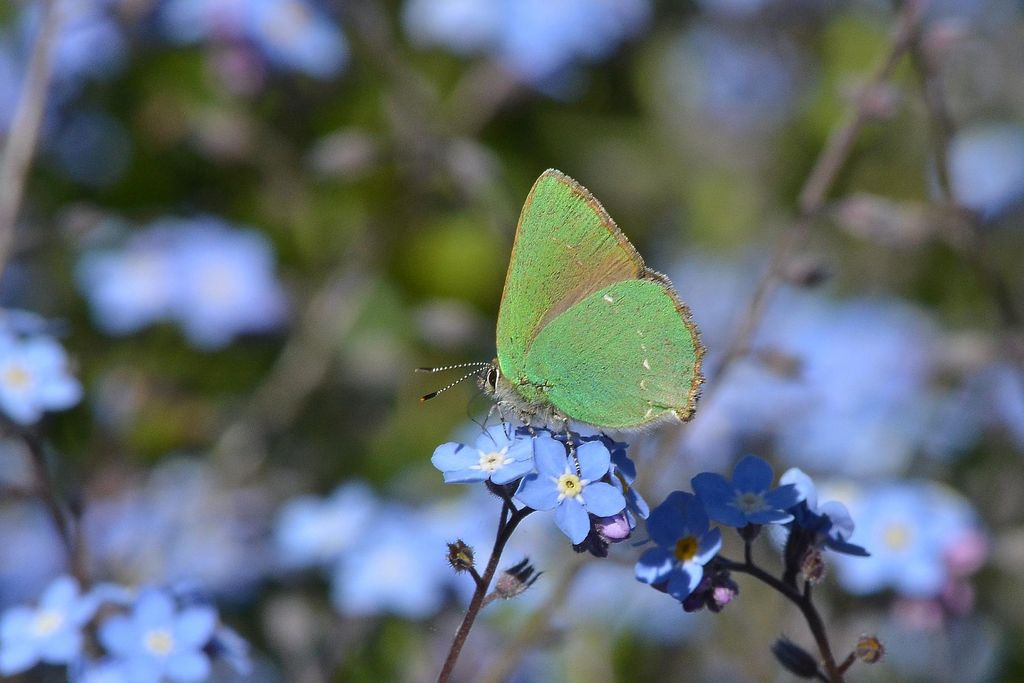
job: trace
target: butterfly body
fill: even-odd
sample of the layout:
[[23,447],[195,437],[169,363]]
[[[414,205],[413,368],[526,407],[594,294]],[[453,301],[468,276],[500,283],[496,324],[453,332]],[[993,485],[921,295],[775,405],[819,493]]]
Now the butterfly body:
[[530,424],[565,423],[571,420],[605,429],[630,431],[666,421],[688,419],[692,413],[701,381],[700,364],[703,350],[689,312],[666,277],[649,269],[600,204],[586,189],[559,171],[548,170],[537,180],[524,205],[508,270],[497,325],[497,358],[481,383],[485,391],[493,395],[500,409],[509,408]]

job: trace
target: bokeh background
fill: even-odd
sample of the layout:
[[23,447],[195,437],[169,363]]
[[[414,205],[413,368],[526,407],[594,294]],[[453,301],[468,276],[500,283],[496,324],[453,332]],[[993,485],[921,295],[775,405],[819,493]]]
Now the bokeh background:
[[[827,497],[847,502],[872,559],[832,559],[819,599],[837,649],[846,653],[861,632],[877,632],[889,650],[882,664],[854,667],[851,681],[1024,681],[1024,343],[1020,334],[1024,307],[1024,5],[1014,0],[934,0],[910,6],[863,0],[55,0],[61,23],[53,29],[43,3],[18,0],[0,5],[0,135],[11,144],[36,40],[48,36],[51,72],[34,160],[0,286],[6,356],[46,343],[50,366],[30,366],[48,388],[30,401],[18,373],[0,372],[0,406],[13,427],[0,445],[0,608],[35,603],[55,576],[200,593],[249,644],[249,667],[215,663],[215,681],[420,681],[435,676],[467,600],[469,581],[446,568],[443,543],[460,536],[485,552],[500,506],[481,489],[444,485],[429,456],[443,441],[473,439],[489,404],[469,381],[422,405],[417,398],[447,382],[412,368],[493,358],[494,323],[518,211],[535,177],[556,166],[591,189],[653,267],[670,275],[701,327],[709,379],[695,421],[629,438],[641,489],[653,506],[699,471],[723,472],[749,452],[812,474]],[[740,578],[741,596],[721,614],[684,614],[675,601],[632,580],[638,549],[622,543],[606,560],[577,556],[546,515],[537,513],[514,539],[507,565],[528,555],[544,575],[520,599],[489,607],[462,655],[461,681],[788,681],[768,651],[777,634],[813,644],[795,610],[777,595]],[[797,199],[828,140],[857,110],[863,120],[819,206],[810,215]],[[50,489],[68,511],[76,551],[70,558],[47,505]],[[914,28],[891,74],[865,90],[909,20]],[[35,434],[54,477],[45,487],[20,430]],[[65,680],[65,667],[38,666],[14,680]],[[773,284],[762,310],[749,307],[766,276]],[[763,539],[758,554],[771,567],[778,553]],[[747,320],[750,338],[725,359]]]

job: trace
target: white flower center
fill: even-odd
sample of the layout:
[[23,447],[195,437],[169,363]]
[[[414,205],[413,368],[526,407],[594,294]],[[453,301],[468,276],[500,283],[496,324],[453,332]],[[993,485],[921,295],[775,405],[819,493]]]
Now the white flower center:
[[507,457],[508,446],[496,451],[478,451],[480,455],[479,464],[473,467],[486,472],[492,473],[512,462],[512,459]]
[[166,629],[153,629],[146,633],[143,640],[145,648],[151,653],[159,657],[167,656],[174,648],[175,642],[172,634]]
[[51,635],[61,627],[65,620],[64,614],[56,610],[51,609],[38,612],[32,623],[31,630],[33,634],[38,637],[45,637]]
[[736,495],[733,504],[740,510],[746,513],[758,512],[768,508],[767,504],[762,493],[744,492]]
[[556,484],[561,498],[574,498],[582,494],[584,487],[584,483],[579,476],[567,472],[559,477]]

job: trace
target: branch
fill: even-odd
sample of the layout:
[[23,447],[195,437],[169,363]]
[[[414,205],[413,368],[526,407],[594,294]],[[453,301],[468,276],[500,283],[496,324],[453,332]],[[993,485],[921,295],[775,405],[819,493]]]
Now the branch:
[[42,122],[51,75],[51,47],[59,28],[60,18],[57,0],[42,0],[40,27],[31,54],[21,95],[15,111],[0,162],[0,274],[10,255],[16,222],[18,217]]

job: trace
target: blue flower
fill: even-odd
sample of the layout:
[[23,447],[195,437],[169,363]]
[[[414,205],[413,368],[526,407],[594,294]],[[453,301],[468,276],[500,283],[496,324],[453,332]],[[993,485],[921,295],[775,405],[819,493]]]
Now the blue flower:
[[959,496],[942,485],[925,481],[900,481],[876,483],[857,494],[849,495],[847,501],[859,523],[849,539],[870,551],[871,557],[836,556],[837,577],[842,587],[856,594],[867,594],[891,588],[901,595],[918,598],[936,597],[955,578],[951,561],[962,547],[977,547],[977,540],[981,534],[976,516],[970,505]]
[[765,460],[751,455],[744,458],[736,465],[731,483],[720,474],[707,472],[696,475],[691,482],[694,490],[711,518],[726,525],[740,528],[750,524],[786,523],[794,518],[787,510],[798,503],[799,495],[795,486],[787,484],[771,491],[773,476],[772,468]]
[[153,322],[171,319],[179,322],[191,344],[205,350],[220,349],[241,333],[269,331],[283,323],[287,306],[284,292],[274,273],[274,255],[269,241],[258,232],[235,228],[215,218],[201,217],[193,219],[165,219],[158,221],[129,241],[124,249],[86,254],[78,266],[79,283],[90,302],[97,325],[109,333],[122,334],[133,332]]
[[676,491],[652,511],[647,522],[648,531],[656,546],[644,552],[635,567],[635,576],[640,581],[663,589],[678,600],[683,600],[693,592],[703,577],[703,566],[716,555],[721,547],[721,533],[717,528],[710,530],[708,517],[699,499],[688,493]]
[[210,674],[210,661],[202,649],[211,641],[217,622],[216,610],[205,606],[192,606],[179,611],[171,595],[159,589],[148,589],[140,595],[130,615],[115,615],[102,622],[99,631],[100,641],[112,656],[123,663],[134,683],[158,683],[164,678],[179,683],[191,683],[205,680]]
[[591,528],[589,513],[599,517],[608,517],[625,510],[626,502],[622,494],[612,485],[599,480],[608,473],[612,457],[604,444],[599,441],[585,442],[575,449],[575,457],[567,455],[565,447],[547,434],[541,434],[537,439],[535,450],[535,464],[537,472],[524,477],[514,497],[535,510],[555,510],[556,524],[574,544],[579,544],[587,537]]
[[282,563],[287,567],[311,567],[335,562],[342,552],[352,547],[362,538],[379,505],[368,486],[360,481],[340,485],[329,497],[302,496],[289,501],[280,509],[275,526],[275,543]]
[[520,78],[536,85],[543,85],[580,62],[593,62],[605,58],[624,40],[638,33],[647,23],[652,9],[648,0],[608,0],[597,3],[587,0],[563,0],[553,3],[542,0],[409,0],[404,8],[403,23],[415,42],[426,45],[442,45],[460,55],[486,50]]
[[[602,441],[611,453],[611,463],[610,472],[612,484],[622,492],[626,501],[626,511],[630,516],[634,515],[642,519],[647,519],[650,513],[648,503],[633,485],[637,477],[637,471],[635,463],[627,456],[627,444],[614,441],[605,436],[600,436]],[[635,520],[631,520],[631,526],[635,527]]]
[[445,443],[435,449],[431,461],[437,469],[443,472],[445,483],[462,483],[479,482],[489,479],[496,484],[506,484],[522,477],[533,469],[534,451],[538,447],[555,448],[562,453],[563,447],[549,438],[542,441],[521,430],[514,430],[510,425],[498,424],[489,428],[478,437],[473,447],[454,442]]
[[364,534],[373,541],[342,554],[332,576],[331,587],[331,601],[340,613],[353,616],[364,616],[391,613],[414,619],[426,618],[434,614],[442,606],[447,588],[453,575],[444,558],[444,538],[432,532],[426,516],[421,512],[394,505],[380,511]]
[[1024,199],[1024,128],[1016,124],[1002,123],[991,123],[961,130],[950,142],[948,152],[949,178],[956,201],[987,219],[997,218]]
[[816,487],[810,477],[798,468],[790,468],[780,478],[780,484],[794,486],[802,500],[790,510],[794,517],[793,524],[814,534],[816,538],[816,545],[827,547],[837,552],[860,556],[868,556],[867,551],[863,548],[848,542],[855,529],[854,521],[845,505],[837,501],[829,501],[819,505]]
[[89,596],[82,596],[77,582],[69,576],[61,576],[54,580],[44,592],[37,607],[14,606],[6,610],[0,618],[0,674],[11,675],[28,670],[39,662],[54,664],[68,664],[81,654],[83,642],[82,626],[95,614],[97,602]]
[[78,381],[69,373],[67,355],[58,342],[43,334],[23,338],[0,330],[0,409],[11,419],[22,424],[28,424],[38,421],[44,411],[70,408],[81,399],[82,388]]
[[68,679],[74,683],[133,683],[128,669],[123,662],[113,659],[106,659],[98,661],[84,660],[79,660],[69,667]]
[[306,0],[247,0],[241,3],[234,0],[169,0],[163,7],[161,17],[164,29],[173,40],[184,44],[213,39],[250,43],[262,52],[267,61],[278,66],[303,72],[318,78],[326,78],[334,75],[347,65],[348,47],[343,35],[332,20]]

